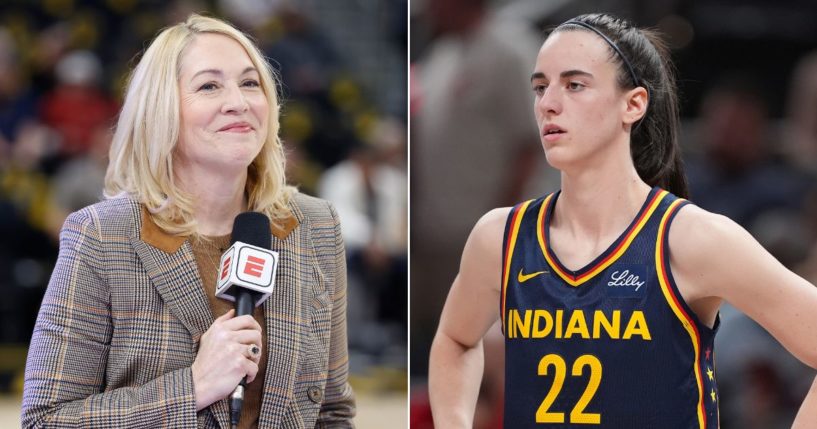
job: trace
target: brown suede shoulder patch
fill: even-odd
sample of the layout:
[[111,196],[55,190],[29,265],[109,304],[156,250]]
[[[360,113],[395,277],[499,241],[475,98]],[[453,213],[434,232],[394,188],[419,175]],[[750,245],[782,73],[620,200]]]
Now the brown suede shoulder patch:
[[171,254],[176,252],[182,245],[186,241],[187,237],[181,236],[176,236],[169,234],[156,225],[153,221],[146,207],[142,205],[141,209],[142,213],[142,225],[140,239],[146,243],[158,249]]

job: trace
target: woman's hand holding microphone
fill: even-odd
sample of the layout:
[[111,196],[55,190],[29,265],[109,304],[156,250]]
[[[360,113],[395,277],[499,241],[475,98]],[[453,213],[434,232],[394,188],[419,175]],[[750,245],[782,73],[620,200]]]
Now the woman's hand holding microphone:
[[243,377],[247,376],[247,383],[253,382],[258,370],[258,364],[261,357],[262,331],[260,325],[249,315],[234,317],[235,310],[231,310],[216,319],[207,331],[202,335],[197,356],[192,366],[192,371],[197,412],[198,411],[231,394]]

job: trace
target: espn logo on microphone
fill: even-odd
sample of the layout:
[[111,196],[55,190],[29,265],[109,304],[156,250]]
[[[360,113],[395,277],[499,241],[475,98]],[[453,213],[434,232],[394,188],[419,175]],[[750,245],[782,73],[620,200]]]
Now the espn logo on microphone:
[[234,301],[234,286],[242,287],[263,294],[257,305],[267,299],[272,292],[274,280],[279,258],[277,252],[240,242],[236,242],[222,255],[216,292],[216,296],[227,300]]

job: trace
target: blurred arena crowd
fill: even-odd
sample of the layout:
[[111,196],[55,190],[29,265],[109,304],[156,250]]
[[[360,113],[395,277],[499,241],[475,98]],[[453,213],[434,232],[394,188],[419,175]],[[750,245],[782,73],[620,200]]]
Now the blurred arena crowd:
[[[411,303],[411,321],[411,428],[432,428],[426,383],[429,348],[447,292],[456,274],[465,240],[477,219],[492,208],[510,205],[557,190],[560,176],[545,161],[534,120],[530,75],[546,30],[578,14],[603,11],[629,18],[642,27],[655,27],[664,34],[672,50],[682,105],[682,143],[692,202],[712,212],[723,214],[738,222],[787,267],[817,285],[817,32],[811,23],[817,16],[808,1],[635,1],[429,0],[411,2],[411,210]],[[788,428],[814,376],[814,371],[800,363],[754,322],[726,303],[721,310],[721,326],[715,349],[722,428]],[[485,370],[474,428],[501,428],[504,375],[503,338],[497,325],[485,338]]]
[[101,199],[109,144],[127,74],[143,48],[161,28],[184,20],[192,11],[225,18],[252,36],[268,57],[280,79],[283,104],[282,135],[288,153],[288,181],[304,192],[332,201],[340,214],[347,251],[349,280],[348,313],[351,380],[355,388],[372,392],[406,390],[407,356],[407,74],[406,67],[407,37],[406,0],[389,1],[189,0],[51,0],[47,1],[5,1],[0,4],[0,292],[0,392],[20,393],[25,354],[39,306],[57,255],[59,230],[67,214]]

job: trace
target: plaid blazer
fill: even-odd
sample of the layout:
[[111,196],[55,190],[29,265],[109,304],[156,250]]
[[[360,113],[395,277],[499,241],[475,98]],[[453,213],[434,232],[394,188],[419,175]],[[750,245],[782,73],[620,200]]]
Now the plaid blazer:
[[[22,412],[22,427],[229,428],[229,406],[226,398],[196,413],[191,367],[197,353],[198,341],[214,320],[202,287],[191,245],[184,238],[168,236],[152,223],[135,200],[119,198],[98,203],[69,215],[61,232],[59,256],[39,312],[27,359]],[[297,193],[290,206],[295,219],[284,230],[273,231],[272,249],[281,253],[273,295],[263,304],[266,320],[268,361],[259,420],[260,428],[353,427],[354,399],[347,381],[348,361],[346,331],[346,277],[345,254],[336,211],[326,202]]]

